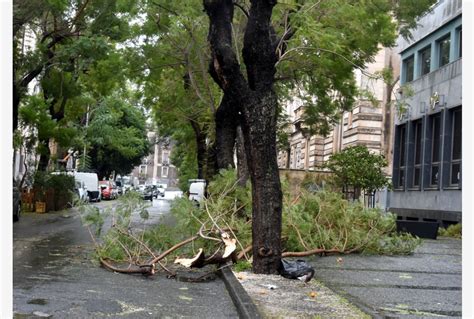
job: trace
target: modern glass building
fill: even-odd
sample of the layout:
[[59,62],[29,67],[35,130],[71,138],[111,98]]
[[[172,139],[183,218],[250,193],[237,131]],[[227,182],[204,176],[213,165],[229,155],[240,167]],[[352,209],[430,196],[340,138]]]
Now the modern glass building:
[[418,28],[414,30],[412,40],[399,39],[399,44],[401,59],[401,85],[399,101],[406,106],[399,110],[395,122],[395,128],[393,154],[393,189],[390,193],[388,206],[390,211],[397,214],[401,220],[439,221],[444,225],[460,222],[462,218],[461,192],[462,168],[462,31],[462,0],[444,0],[438,2],[430,13],[420,19]]

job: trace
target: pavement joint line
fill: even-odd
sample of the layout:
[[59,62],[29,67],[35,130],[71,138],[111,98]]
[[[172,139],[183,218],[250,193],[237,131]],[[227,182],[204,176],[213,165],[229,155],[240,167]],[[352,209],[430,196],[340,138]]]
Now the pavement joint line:
[[426,310],[411,308],[396,309],[396,308],[382,308],[380,309],[391,313],[394,315],[388,315],[384,317],[387,318],[401,318],[398,316],[395,317],[395,314],[398,314],[400,311],[407,312],[405,311],[412,312],[416,315],[416,314],[423,315],[432,314],[445,317],[460,317],[462,316],[462,312],[458,311],[454,311],[432,310]]
[[406,289],[410,289],[431,290],[452,291],[462,291],[462,287],[447,287],[425,286],[419,286],[397,285],[388,285],[366,284],[368,285],[359,284],[341,283],[333,282],[332,285],[339,287],[345,287],[366,288],[387,288]]
[[241,284],[237,279],[232,271],[228,266],[224,268],[220,269],[218,273],[224,282],[228,292],[236,308],[240,318],[245,319],[262,319],[262,317],[253,301]]
[[425,252],[418,252],[415,254],[420,255],[425,255],[442,256],[457,256],[462,257],[462,254],[441,254]]
[[370,272],[368,271],[377,272],[385,272],[406,273],[418,273],[422,274],[439,275],[455,275],[457,276],[462,275],[462,272],[434,272],[426,271],[404,270],[382,269],[355,268],[351,268],[329,267],[319,267],[316,265],[314,265],[317,270],[334,270],[361,271],[365,271]]
[[385,319],[386,317],[383,310],[379,309],[377,309],[365,303],[357,297],[346,292],[340,289],[340,287],[332,285],[333,284],[324,282],[324,285],[330,289],[335,293],[338,295],[343,297],[362,311],[371,316],[372,319]]

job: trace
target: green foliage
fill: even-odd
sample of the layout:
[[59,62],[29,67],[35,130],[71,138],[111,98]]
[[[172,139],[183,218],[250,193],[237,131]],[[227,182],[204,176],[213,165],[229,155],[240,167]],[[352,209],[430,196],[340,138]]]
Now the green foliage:
[[238,272],[251,270],[252,269],[252,265],[249,261],[245,260],[241,260],[232,266],[234,267],[232,267],[234,271]]
[[399,119],[401,120],[406,114],[410,106],[407,101],[409,99],[413,96],[415,92],[411,86],[407,84],[405,84],[400,87],[399,91],[401,92],[401,98],[397,99],[395,105]]
[[438,233],[439,236],[450,237],[458,238],[462,238],[462,225],[461,223],[457,223],[457,224],[450,225],[446,228],[439,228]]
[[[237,247],[246,247],[251,244],[251,196],[249,183],[245,188],[238,185],[235,171],[231,170],[221,170],[214,180],[210,182],[208,187],[209,197],[199,206],[185,198],[181,198],[174,201],[170,210],[177,220],[176,232],[181,234],[185,237],[196,235],[203,223],[205,229],[210,229],[215,228],[212,219],[222,228],[229,228],[238,230],[237,236],[241,246]],[[213,241],[200,239],[196,241],[195,246],[204,248],[210,251],[215,249],[215,242]]]
[[[150,255],[145,246],[157,253],[167,249],[178,239],[176,234],[170,227],[163,224],[147,227],[145,223],[149,216],[147,207],[149,203],[142,200],[139,194],[133,191],[127,193],[120,197],[119,203],[114,210],[109,208],[101,211],[97,207],[89,205],[84,205],[80,208],[83,225],[90,228],[94,235],[97,245],[96,249],[97,257],[104,258],[117,261],[138,260],[145,262]],[[138,224],[132,221],[135,215],[140,217]]]
[[74,177],[69,175],[63,174],[54,174],[46,172],[41,171],[37,171],[34,175],[33,187],[35,190],[36,197],[35,200],[44,201],[46,200],[46,191],[54,191],[54,198],[56,202],[60,201],[62,199],[63,201],[71,203],[73,200],[74,191],[75,187],[75,182]]
[[[130,192],[121,197],[115,211],[108,209],[101,211],[96,207],[89,205],[81,207],[82,219],[85,226],[89,227],[100,240],[96,251],[99,257],[117,261],[138,260],[144,262],[151,256],[140,242],[157,254],[166,250],[178,242],[195,235],[201,230],[208,236],[219,237],[217,225],[238,239],[237,247],[239,251],[252,244],[251,227],[251,199],[250,184],[243,188],[237,185],[235,172],[231,170],[222,170],[215,180],[209,184],[209,197],[199,206],[185,198],[180,198],[173,201],[171,211],[177,223],[172,227],[163,224],[151,226],[138,222],[132,223],[132,216],[140,216],[143,223],[146,219],[148,203],[142,200],[139,194]],[[317,193],[302,192],[297,201],[290,201],[288,190],[284,188],[285,194],[282,241],[284,251],[307,251],[315,248],[330,249],[368,254],[410,254],[420,244],[421,240],[410,235],[396,233],[395,214],[385,214],[375,209],[367,209],[360,205],[347,202],[338,193],[322,191]],[[181,254],[192,255],[197,248],[203,248],[208,255],[220,247],[216,241],[201,238],[171,254],[171,258]],[[249,269],[252,265],[247,261],[241,261],[233,267],[238,271]],[[113,222],[113,227],[106,227],[105,222]]]
[[108,176],[114,171],[118,174],[125,175],[129,173],[135,166],[140,164],[143,157],[149,154],[150,146],[146,135],[145,118],[143,111],[128,101],[126,96],[117,96],[113,95],[105,99],[95,110],[87,130],[87,140],[90,144],[90,148],[89,155],[91,159],[91,166],[97,170],[99,177]]
[[342,187],[344,186],[348,186],[369,191],[373,191],[390,185],[389,181],[383,173],[382,168],[388,164],[387,163],[383,156],[370,153],[367,147],[361,145],[357,146],[349,147],[338,153],[332,155],[329,160],[325,165],[330,170],[334,173],[335,180],[336,184]]
[[[284,200],[282,234],[284,251],[305,251],[317,248],[358,252],[368,254],[409,254],[420,244],[420,240],[410,235],[400,235],[396,233],[396,216],[390,213],[386,214],[377,209],[368,209],[357,203],[350,203],[342,198],[339,193],[324,191],[313,193],[303,190],[295,203],[288,191],[284,186]],[[208,186],[209,196],[199,207],[184,198],[175,201],[172,207],[172,212],[177,221],[177,232],[186,237],[195,235],[204,222],[206,229],[212,228],[212,219],[222,228],[229,228],[233,229],[239,241],[238,248],[246,247],[251,244],[251,212],[250,187],[243,188],[235,185],[236,177],[233,170],[221,171],[218,177]],[[210,250],[215,249],[214,242],[207,240],[198,240],[195,245]]]
[[350,203],[345,200],[337,193],[323,191],[314,194],[307,192],[302,193],[299,201],[293,205],[285,204],[283,214],[283,225],[282,236],[285,240],[284,249],[291,251],[304,251],[316,248],[333,249],[340,251],[351,251],[369,254],[406,254],[411,253],[421,241],[409,235],[397,235],[396,230],[396,216],[390,213],[386,214],[377,209],[368,209],[357,203]]

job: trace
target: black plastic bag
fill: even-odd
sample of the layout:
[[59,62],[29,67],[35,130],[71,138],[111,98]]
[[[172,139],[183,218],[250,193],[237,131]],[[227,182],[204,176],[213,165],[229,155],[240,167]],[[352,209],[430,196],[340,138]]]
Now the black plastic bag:
[[305,282],[309,282],[314,275],[314,269],[307,262],[303,260],[289,261],[281,259],[281,265],[280,274],[284,277],[290,279],[298,279]]

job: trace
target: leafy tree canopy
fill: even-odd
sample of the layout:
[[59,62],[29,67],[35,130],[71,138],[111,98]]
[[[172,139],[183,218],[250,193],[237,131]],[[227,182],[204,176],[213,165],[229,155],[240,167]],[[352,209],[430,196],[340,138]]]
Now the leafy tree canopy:
[[87,139],[90,144],[90,148],[91,166],[98,171],[100,178],[109,176],[114,170],[116,174],[126,175],[130,173],[133,168],[141,163],[141,159],[150,153],[150,145],[147,138],[144,112],[128,97],[113,95],[104,99],[91,113],[91,121],[87,131]]
[[382,155],[373,154],[368,150],[366,146],[359,145],[357,146],[349,147],[336,154],[333,154],[325,165],[329,169],[334,173],[336,184],[341,187],[353,187],[359,189],[370,191],[373,191],[390,185],[389,181],[383,173],[382,169],[387,166],[387,162]]

